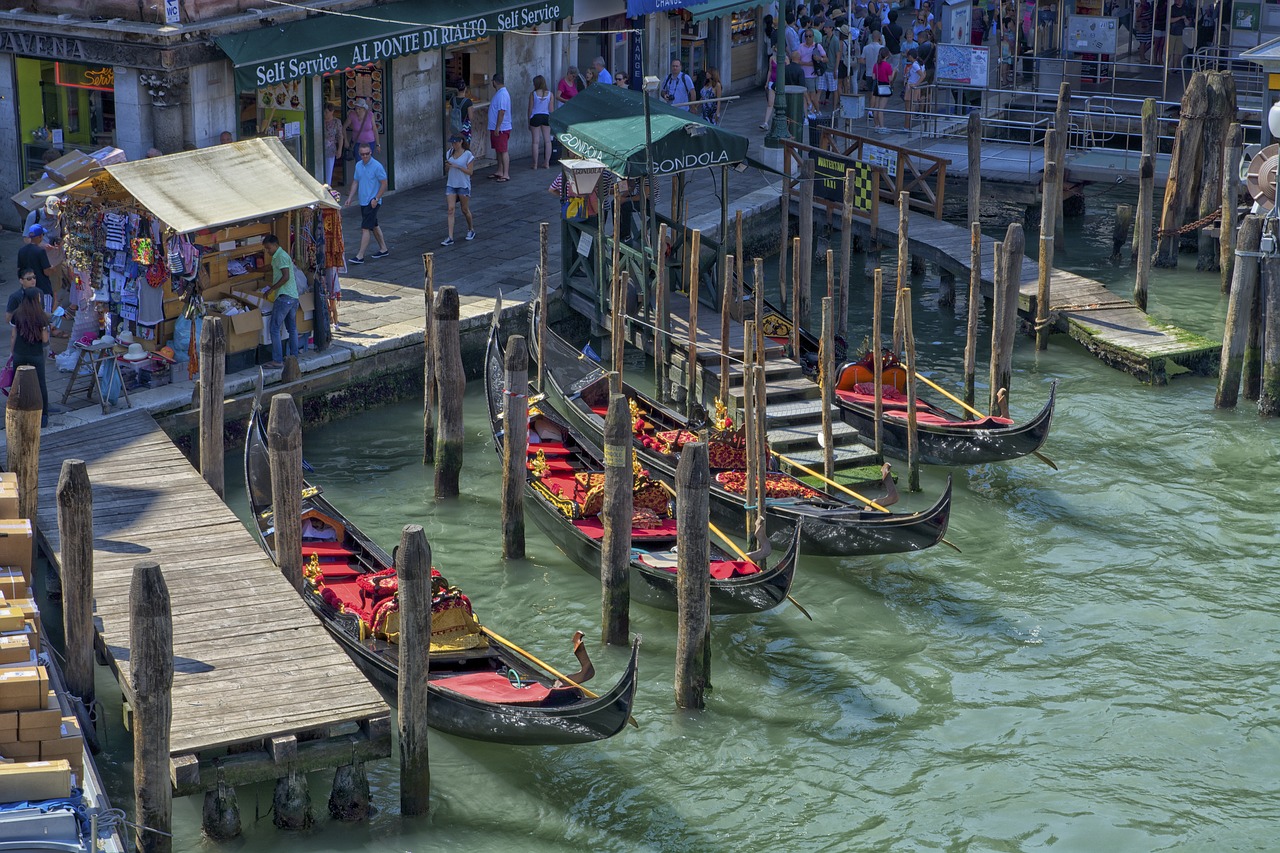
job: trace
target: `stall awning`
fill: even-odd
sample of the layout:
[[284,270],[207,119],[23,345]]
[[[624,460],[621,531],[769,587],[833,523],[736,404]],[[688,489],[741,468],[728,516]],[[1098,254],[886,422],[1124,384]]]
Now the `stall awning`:
[[707,4],[690,9],[692,16],[692,21],[695,22],[727,16],[732,12],[755,9],[758,4],[754,4],[747,0],[711,0]]
[[108,166],[104,172],[164,223],[180,234],[221,226],[310,206],[338,207],[331,194],[292,157],[277,138],[270,136]]
[[563,0],[404,0],[343,13],[321,14],[293,22],[217,37],[214,42],[227,54],[235,68],[237,89],[244,91],[311,76],[335,73],[352,67],[479,39],[500,31],[526,29],[558,21],[571,13],[572,4]]
[[633,18],[640,18],[648,14],[660,12],[672,12],[703,4],[708,0],[627,0],[627,16]]
[[[646,139],[643,94],[614,86],[592,86],[550,114],[552,130],[566,148],[580,156],[601,161],[611,171],[623,177],[640,177],[646,173],[645,143]],[[654,98],[651,102],[650,138],[656,175],[666,175],[711,166],[732,166],[747,158],[749,139],[710,124],[684,110],[677,110]]]

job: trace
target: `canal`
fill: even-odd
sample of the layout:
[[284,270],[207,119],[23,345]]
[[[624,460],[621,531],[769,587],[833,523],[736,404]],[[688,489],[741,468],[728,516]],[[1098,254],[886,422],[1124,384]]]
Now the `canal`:
[[[635,728],[599,745],[557,748],[509,748],[431,735],[433,814],[420,822],[399,819],[395,759],[369,767],[378,813],[367,825],[343,826],[325,815],[329,779],[311,777],[320,830],[292,836],[270,826],[271,788],[241,790],[246,851],[388,850],[561,851],[1028,850],[1262,849],[1274,843],[1280,751],[1274,659],[1280,640],[1280,562],[1275,552],[1277,424],[1260,420],[1252,406],[1215,412],[1213,380],[1184,376],[1151,388],[1098,363],[1061,335],[1044,354],[1019,339],[1011,397],[1015,416],[1036,412],[1056,379],[1060,400],[1046,451],[1060,470],[1032,460],[958,470],[949,539],[962,548],[876,558],[803,559],[793,594],[814,616],[809,622],[793,606],[753,617],[719,617],[713,621],[713,687],[705,713],[688,715],[673,709],[674,614],[634,607],[631,628],[644,636]],[[528,561],[508,563],[499,558],[498,473],[478,381],[466,395],[467,442],[462,499],[437,505],[431,498],[431,470],[421,464],[421,404],[391,406],[306,432],[305,453],[329,499],[389,549],[407,522],[424,524],[438,569],[469,594],[482,621],[553,663],[568,666],[571,631],[586,630],[603,685],[622,671],[626,651],[598,647],[599,587],[530,523]],[[956,309],[937,310],[938,276],[931,268],[916,280],[916,332],[922,368],[949,387],[959,386],[964,336],[964,282]],[[1217,338],[1226,308],[1214,276],[1159,271],[1152,285],[1153,314]],[[1059,264],[1131,288],[1131,273],[1110,268],[1110,200],[1084,222],[1069,223],[1070,248]],[[106,766],[118,801],[129,802],[129,743],[112,708]],[[199,837],[200,801],[176,803],[177,851],[209,850]],[[238,454],[227,456],[229,501],[246,513]],[[947,471],[925,469],[923,498],[941,490]],[[869,311],[855,258],[854,317]],[[854,345],[868,327],[855,322]]]

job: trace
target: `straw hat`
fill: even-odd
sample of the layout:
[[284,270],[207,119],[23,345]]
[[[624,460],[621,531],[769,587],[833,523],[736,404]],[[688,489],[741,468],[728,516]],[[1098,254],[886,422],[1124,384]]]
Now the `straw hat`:
[[159,355],[171,362],[176,359],[176,354],[172,347],[167,346],[162,348],[158,352]]
[[141,344],[136,342],[129,344],[127,352],[122,357],[125,361],[134,362],[139,362],[147,359],[148,355]]

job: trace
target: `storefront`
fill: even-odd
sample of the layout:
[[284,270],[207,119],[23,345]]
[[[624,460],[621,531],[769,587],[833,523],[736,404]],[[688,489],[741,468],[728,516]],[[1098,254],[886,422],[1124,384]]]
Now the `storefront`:
[[[460,79],[467,82],[478,117],[490,94],[493,74],[504,70],[504,33],[515,33],[532,40],[538,54],[521,65],[548,65],[551,48],[549,36],[556,22],[570,14],[570,4],[557,0],[405,0],[342,15],[319,15],[279,26],[216,38],[216,43],[232,60],[241,106],[241,135],[268,133],[277,135],[313,175],[323,178],[323,106],[332,103],[343,126],[353,125],[357,100],[368,102],[379,151],[394,189],[399,174],[420,172],[419,163],[398,163],[401,157],[416,158],[421,151],[443,150],[448,124],[445,95]],[[349,160],[334,167],[333,185],[347,184]],[[414,88],[402,91],[396,81],[412,79]],[[513,106],[520,100],[521,90],[512,87]],[[486,135],[477,132],[472,139],[481,146]],[[397,141],[397,125],[401,125],[402,139]]]
[[113,67],[17,56],[14,61],[18,130],[21,142],[22,180],[24,184],[37,181],[50,160],[73,150],[88,152],[115,145],[115,87]]
[[696,7],[689,13],[686,28],[699,27],[698,33],[705,33],[707,67],[715,67],[720,73],[721,81],[726,93],[737,91],[754,86],[761,82],[767,69],[763,47],[763,10],[760,6],[741,5],[741,0],[714,0],[708,4]]

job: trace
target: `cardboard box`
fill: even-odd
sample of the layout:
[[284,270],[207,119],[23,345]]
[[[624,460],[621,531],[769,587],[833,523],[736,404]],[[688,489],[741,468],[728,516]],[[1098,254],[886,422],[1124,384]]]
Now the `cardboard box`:
[[39,710],[43,705],[47,686],[47,675],[41,678],[42,667],[26,667],[0,669],[0,711]]
[[0,742],[0,755],[16,762],[35,761],[40,759],[41,747],[40,742],[23,742],[14,740],[6,742]]
[[31,598],[30,588],[25,573],[22,569],[16,567],[0,566],[0,593],[9,601]]
[[45,202],[45,197],[35,195],[35,193],[56,188],[61,184],[51,177],[43,177],[10,198],[18,209],[20,218],[25,219],[26,215],[37,208],[43,206]]
[[9,472],[0,472],[0,518],[19,518],[18,501],[18,484],[16,474]]
[[71,768],[69,762],[61,760],[16,763],[9,765],[0,765],[0,802],[33,801],[68,798],[71,791]]
[[67,184],[88,176],[102,168],[102,164],[89,154],[77,151],[73,151],[47,165],[44,170],[48,176],[57,180],[59,184]]
[[[26,519],[0,519],[0,566],[21,568],[25,579],[29,580],[33,554],[32,531],[30,521]],[[0,588],[8,597],[8,589]],[[20,597],[29,597],[27,594]]]
[[313,291],[308,291],[299,295],[299,306],[302,311],[305,319],[311,319],[315,308],[315,295]]
[[18,734],[17,741],[22,742],[36,742],[56,739],[62,737],[63,716],[60,707],[55,709],[18,711]]
[[113,165],[121,163],[127,162],[127,156],[123,150],[110,146],[106,146],[96,151],[92,152],[90,156],[103,166]]
[[18,711],[7,711],[5,712],[0,712],[0,742],[9,742],[17,740]]
[[39,637],[34,624],[31,620],[24,620],[22,629],[14,631],[8,631],[0,632],[0,638],[19,638],[25,641],[30,649],[34,650],[38,650],[39,646]]
[[25,625],[25,617],[22,611],[15,607],[7,606],[6,602],[6,606],[0,607],[0,633],[7,632],[20,631],[24,629]]
[[25,663],[29,661],[32,648],[26,635],[20,634],[12,634],[0,635],[0,664]]
[[68,762],[77,778],[83,778],[84,748],[83,738],[76,736],[41,742],[39,760],[50,761],[63,760]]

